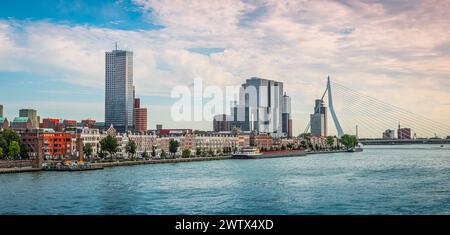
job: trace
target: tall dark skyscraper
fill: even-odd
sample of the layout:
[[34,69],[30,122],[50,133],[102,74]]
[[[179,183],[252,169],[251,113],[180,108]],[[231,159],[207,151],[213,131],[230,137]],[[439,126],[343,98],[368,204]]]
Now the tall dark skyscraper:
[[133,130],[134,114],[134,96],[133,73],[133,52],[129,51],[118,50],[117,49],[110,52],[106,52],[105,59],[106,59],[105,78],[105,125],[108,126],[113,125],[115,129],[121,132]]
[[327,109],[324,105],[323,101],[319,99],[318,98],[315,102],[315,104],[314,113],[310,115],[311,121],[310,119],[311,127],[311,132],[312,136],[327,136]]
[[292,131],[291,108],[291,98],[285,94],[284,94],[283,98],[282,115],[282,131],[285,136],[290,138],[291,136],[292,138]]

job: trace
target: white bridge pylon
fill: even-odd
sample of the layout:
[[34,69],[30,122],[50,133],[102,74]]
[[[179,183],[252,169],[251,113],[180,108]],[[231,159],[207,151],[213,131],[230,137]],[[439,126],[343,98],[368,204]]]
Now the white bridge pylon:
[[[338,137],[342,137],[344,134],[343,130],[340,124],[336,114],[334,110],[333,103],[333,101],[331,89],[331,85],[330,76],[328,76],[327,80],[327,84],[326,89],[323,94],[321,98],[322,103],[323,101],[325,96],[328,92],[328,105],[336,128],[337,134]],[[307,127],[305,129],[304,133],[307,133],[311,126],[311,119],[308,123]],[[319,111],[317,110],[315,110],[315,113]]]
[[[343,130],[340,124],[336,114],[334,110],[331,86],[330,78],[328,75],[327,82],[327,87],[326,92],[328,92],[328,104],[331,115],[336,128],[338,137],[342,137],[344,134]],[[323,98],[322,96],[322,100],[323,102]]]

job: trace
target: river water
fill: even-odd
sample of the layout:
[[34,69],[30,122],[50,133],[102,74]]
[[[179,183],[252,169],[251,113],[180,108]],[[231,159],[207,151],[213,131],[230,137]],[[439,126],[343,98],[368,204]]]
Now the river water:
[[108,168],[103,170],[82,172],[40,172],[0,175],[0,214],[450,214],[450,146],[424,145],[409,145],[405,146],[366,146],[364,152],[311,155],[305,157],[279,158],[256,160],[231,160],[145,165]]

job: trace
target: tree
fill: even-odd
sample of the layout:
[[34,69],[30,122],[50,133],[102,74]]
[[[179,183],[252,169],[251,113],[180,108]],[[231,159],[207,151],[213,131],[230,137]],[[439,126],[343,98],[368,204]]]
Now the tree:
[[184,148],[186,149],[183,149],[182,153],[182,157],[185,158],[189,158],[191,154],[191,150],[188,148]]
[[20,146],[18,142],[14,140],[15,141],[11,141],[11,142],[8,149],[8,153],[9,159],[14,159],[20,152]]
[[88,157],[89,161],[90,160],[93,153],[93,148],[91,143],[88,143],[84,146],[83,151],[84,155]]
[[146,152],[148,151],[144,151],[141,156],[144,160],[147,160],[149,157],[148,153]]
[[327,145],[331,148],[333,147],[334,143],[334,137],[330,136],[327,136],[326,141]]
[[28,153],[30,152],[30,149],[27,144],[21,144],[20,149],[20,154],[21,158],[26,159],[30,158],[29,157]]
[[287,149],[291,149],[290,150],[294,149],[294,145],[292,143],[288,143],[287,145]]
[[11,142],[16,141],[19,145],[19,149],[21,144],[21,139],[20,137],[14,130],[10,129],[6,129],[0,132],[0,148],[4,149],[3,150],[3,154],[0,155],[0,158],[4,156],[6,157],[8,156],[9,148],[11,144]]
[[199,157],[200,157],[202,153],[202,149],[198,147],[196,149],[196,156]]
[[153,158],[156,157],[156,148],[158,148],[154,145],[153,144],[152,149],[151,155]]
[[102,150],[100,150],[100,152],[99,150],[97,154],[99,158],[103,160],[106,156],[105,152]]
[[100,141],[100,143],[102,151],[108,152],[111,159],[112,159],[114,153],[115,154],[117,151],[118,145],[117,140],[116,138],[110,135],[108,135]]
[[166,150],[162,150],[160,155],[161,159],[165,159],[167,155],[165,151]]
[[169,151],[172,155],[174,159],[175,157],[175,155],[178,150],[179,144],[179,142],[175,140],[171,139],[169,143]]
[[125,149],[129,156],[131,154],[132,159],[134,159],[134,156],[136,152],[137,146],[135,142],[131,140],[131,141],[128,142],[125,148]]
[[302,138],[310,137],[313,135],[310,133],[303,133],[298,136]]
[[4,148],[0,147],[0,158],[2,158],[4,153],[3,154],[3,149]]
[[209,156],[213,156],[214,155],[214,151],[210,148],[208,151]]
[[341,137],[341,143],[345,146],[347,150],[353,148],[358,144],[358,141],[356,137],[357,136],[345,134]]

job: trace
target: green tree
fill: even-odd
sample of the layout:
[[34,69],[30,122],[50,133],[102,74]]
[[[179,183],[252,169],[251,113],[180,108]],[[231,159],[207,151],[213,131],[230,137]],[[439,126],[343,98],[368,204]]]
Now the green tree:
[[288,149],[292,150],[294,147],[292,143],[288,143],[287,145],[287,149]]
[[0,158],[4,156],[5,157],[9,156],[8,155],[10,145],[12,141],[16,141],[19,145],[20,148],[21,143],[21,139],[20,137],[14,130],[10,129],[6,129],[1,131],[0,132],[0,148],[4,149],[3,150],[3,154],[1,156],[0,154]]
[[90,160],[91,160],[91,157],[93,153],[93,147],[91,143],[87,143],[83,148],[83,152],[86,157]]
[[28,145],[26,144],[21,144],[20,149],[20,154],[21,158],[26,159],[30,158],[29,157],[28,153],[30,152],[30,149]]
[[172,155],[173,158],[177,157],[175,155],[178,150],[179,144],[179,142],[175,140],[171,139],[169,143],[169,151]]
[[197,149],[196,147],[196,156],[199,157],[200,157],[202,153],[202,149],[198,147]]
[[310,133],[303,133],[298,136],[302,138],[310,137],[313,135]]
[[128,155],[131,155],[131,158],[134,159],[134,156],[136,153],[137,146],[135,142],[131,140],[131,141],[128,142],[125,148],[126,151]]
[[332,148],[334,144],[334,137],[330,136],[327,136],[326,141],[326,142],[330,149],[331,148]]
[[201,156],[202,157],[207,157],[208,155],[207,151],[203,150],[202,149]]
[[0,158],[2,158],[4,154],[3,149],[4,148],[0,147]]
[[157,147],[154,145],[153,144],[152,149],[151,155],[153,158],[156,157],[157,153],[156,152]]
[[184,148],[186,149],[183,149],[182,153],[182,157],[185,158],[189,158],[191,154],[191,150],[188,148]]
[[118,144],[117,139],[114,137],[110,135],[108,135],[100,141],[100,143],[102,151],[110,153],[109,154],[109,156],[112,160],[113,154],[114,154],[117,152]]
[[165,151],[166,150],[162,150],[160,155],[161,159],[166,159],[167,155]]
[[107,158],[107,154],[102,150],[98,150],[97,153],[98,159],[99,157],[102,161],[106,156]]
[[350,149],[354,148],[358,143],[356,136],[352,135],[344,134],[341,138],[341,143],[344,145],[347,150]]
[[214,151],[210,148],[208,151],[208,155],[211,156],[215,155],[214,154]]
[[14,140],[15,141],[11,141],[8,149],[8,153],[9,159],[14,159],[20,152],[20,146],[18,142]]
[[144,151],[141,156],[144,160],[147,160],[149,157],[149,153],[148,155],[147,151]]

